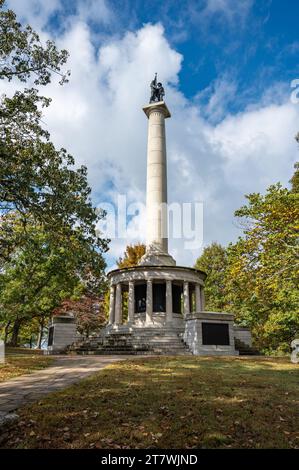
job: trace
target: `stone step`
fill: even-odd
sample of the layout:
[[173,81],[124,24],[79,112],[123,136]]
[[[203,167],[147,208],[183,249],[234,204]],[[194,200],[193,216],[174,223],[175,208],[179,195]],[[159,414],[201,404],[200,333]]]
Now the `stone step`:
[[82,347],[75,347],[75,349],[100,349],[98,348],[105,349],[125,349],[129,350],[134,349],[150,349],[154,348],[169,349],[186,349],[186,346],[183,344],[177,343],[179,344],[155,344],[151,343],[153,344],[145,344],[121,345],[99,345],[92,347],[80,346]]
[[160,329],[148,327],[146,328],[135,328],[130,331],[119,331],[113,330],[109,331],[105,331],[103,335],[91,338],[87,340],[82,340],[78,341],[68,348],[69,352],[77,354],[96,354],[100,355],[109,354],[119,354],[128,355],[132,354],[165,355],[177,355],[192,354],[189,349],[183,341],[182,336],[182,329],[174,329],[165,327]]
[[164,341],[181,340],[181,338],[177,336],[136,336],[132,337],[132,340],[153,340]]
[[[130,339],[131,338],[139,338],[137,339],[144,338],[148,339],[155,338],[160,338],[167,339],[178,338],[182,337],[175,333],[173,334],[162,334],[164,335],[152,333],[150,334],[143,334],[137,333],[133,335],[131,335],[123,336],[111,334],[105,336],[105,338],[112,338],[119,341],[123,340],[125,341]],[[102,337],[98,337],[88,341],[98,341],[102,339]]]
[[116,349],[116,350],[107,351],[105,350],[92,350],[80,351],[72,352],[69,354],[86,355],[147,355],[150,353],[147,351],[129,351],[131,352]]
[[163,338],[149,338],[151,339],[143,338],[133,338],[127,341],[120,341],[106,338],[102,340],[97,342],[87,343],[83,343],[91,345],[96,344],[120,344],[147,343],[151,342],[152,343],[161,343],[168,344],[182,342],[182,339],[178,338],[171,338],[167,339]]
[[121,346],[101,346],[93,347],[93,348],[81,346],[82,347],[73,347],[73,350],[79,351],[88,350],[100,350],[98,349],[105,350],[115,350],[115,349],[127,351],[136,350],[151,350],[155,349],[172,350],[185,350],[186,348],[185,346],[181,344],[176,344],[178,345],[151,345]]
[[[139,329],[141,330],[135,330],[131,332],[126,333],[122,333],[115,331],[108,332],[104,335],[107,337],[108,336],[123,337],[125,338],[131,336],[176,336],[184,333],[182,332],[184,331],[179,331],[169,330],[165,331],[161,330],[157,331],[157,329],[150,330],[146,331]],[[102,337],[100,336],[96,337],[92,339],[97,339]]]
[[168,343],[175,342],[179,342],[183,341],[183,339],[177,336],[171,337],[134,337],[136,336],[129,338],[125,339],[127,340],[112,337],[108,337],[99,339],[96,342],[95,340],[91,341],[79,341],[77,342],[78,344],[83,343],[92,345],[93,344],[99,344],[104,342],[109,343],[107,342],[122,344],[120,343],[142,342],[163,342]]
[[126,351],[120,350],[107,351],[107,350],[86,350],[82,351],[75,351],[77,352],[72,351],[68,354],[75,355],[73,354],[80,355],[149,355],[147,356],[153,355],[151,356],[160,355],[191,355],[193,354],[189,351],[183,350],[184,351],[170,350],[165,351],[160,350],[142,351],[130,351],[130,354]]

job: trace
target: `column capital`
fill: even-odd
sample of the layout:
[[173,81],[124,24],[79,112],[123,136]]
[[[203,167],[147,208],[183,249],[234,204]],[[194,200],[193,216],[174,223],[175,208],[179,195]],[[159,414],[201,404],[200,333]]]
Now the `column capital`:
[[147,105],[142,108],[148,119],[152,111],[158,111],[162,112],[165,118],[170,118],[171,116],[170,112],[165,102],[163,101],[159,101],[161,102],[154,102]]

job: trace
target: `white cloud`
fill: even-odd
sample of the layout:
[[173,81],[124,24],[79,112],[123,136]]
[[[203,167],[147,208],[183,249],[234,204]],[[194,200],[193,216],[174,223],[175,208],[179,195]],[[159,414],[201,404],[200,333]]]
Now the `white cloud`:
[[[215,240],[226,243],[240,234],[234,224],[233,211],[245,202],[243,196],[246,192],[264,191],[266,186],[276,181],[287,182],[292,173],[292,165],[297,156],[297,148],[293,137],[298,127],[299,107],[290,103],[287,97],[279,103],[273,104],[268,96],[267,100],[234,116],[225,114],[225,95],[227,88],[222,84],[208,104],[210,113],[223,120],[214,125],[201,114],[200,107],[186,99],[178,89],[178,75],[182,66],[182,56],[173,49],[165,38],[162,25],[145,25],[137,31],[127,33],[121,38],[110,37],[96,51],[86,21],[77,17],[65,33],[56,40],[59,46],[70,50],[70,59],[68,65],[72,72],[70,83],[62,87],[55,80],[46,89],[46,94],[54,99],[44,118],[55,143],[68,149],[75,157],[77,162],[87,164],[95,202],[115,200],[118,193],[127,195],[128,202],[145,200],[147,120],[141,108],[148,101],[150,80],[156,71],[166,90],[166,100],[173,117],[167,121],[168,167],[168,189],[170,202],[204,201],[204,240],[206,244]],[[184,249],[182,239],[170,242],[170,249],[176,257],[178,264],[193,264],[199,253]],[[126,244],[126,240],[115,240],[111,245],[112,260],[121,254]],[[141,241],[145,238],[144,218],[140,217]],[[131,234],[137,221],[133,217],[129,230]],[[232,96],[236,90],[229,89]],[[5,91],[3,81],[0,88]]]
[[33,27],[39,29],[43,28],[48,21],[49,17],[55,12],[59,11],[62,7],[61,0],[53,0],[49,1],[37,0],[8,0],[6,3],[8,8],[10,8],[16,13],[19,20],[27,22]]
[[[235,101],[237,92],[238,86],[236,82],[233,77],[229,76],[228,74],[224,74],[213,82],[205,89],[201,91],[196,95],[196,99],[202,104],[202,111],[209,121],[216,123],[223,119],[227,113],[228,105]],[[205,100],[207,100],[206,104],[203,104]]]
[[32,26],[40,30],[46,26],[47,26],[51,15],[65,13],[66,8],[68,11],[68,16],[64,15],[64,26],[71,24],[74,21],[78,21],[91,22],[99,24],[107,24],[114,20],[114,15],[112,11],[108,6],[105,0],[72,0],[69,5],[69,9],[64,0],[7,0],[7,6],[15,12],[20,20],[27,22]]
[[77,0],[77,14],[80,20],[85,21],[91,21],[97,23],[102,23],[106,24],[111,22],[114,17],[112,10],[108,6],[105,0]]
[[206,4],[204,9],[202,12],[202,16],[207,18],[216,15],[222,15],[230,24],[237,23],[240,27],[245,22],[252,6],[253,2],[252,0],[240,0],[236,2],[235,0],[206,0]]
[[[253,111],[245,112],[235,116],[229,116],[215,128],[213,137],[219,145],[219,152],[224,160],[224,173],[227,179],[231,181],[231,185],[237,188],[243,187],[244,192],[252,192],[252,186],[256,186],[261,190],[275,181],[281,180],[286,181],[291,172],[293,162],[296,157],[297,150],[294,137],[298,127],[298,109],[289,102],[279,105],[269,105]],[[259,181],[252,181],[254,176]]]

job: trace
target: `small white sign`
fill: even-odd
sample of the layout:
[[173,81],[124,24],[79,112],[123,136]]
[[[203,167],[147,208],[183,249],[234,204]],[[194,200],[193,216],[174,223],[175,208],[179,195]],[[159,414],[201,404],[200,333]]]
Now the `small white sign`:
[[0,363],[4,363],[5,361],[5,345],[3,340],[0,340]]
[[298,364],[299,362],[299,339],[296,339],[291,342],[292,353],[291,354],[291,362],[295,364]]

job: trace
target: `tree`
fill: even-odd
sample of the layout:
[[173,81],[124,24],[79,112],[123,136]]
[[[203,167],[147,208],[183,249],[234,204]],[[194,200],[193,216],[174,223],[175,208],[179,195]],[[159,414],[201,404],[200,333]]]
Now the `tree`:
[[206,272],[207,276],[205,283],[205,291],[206,309],[208,310],[223,311],[226,305],[225,294],[225,286],[226,282],[225,277],[227,265],[227,258],[226,249],[219,244],[214,242],[209,246],[205,247],[201,256],[197,260],[195,264],[195,268]]
[[67,50],[58,51],[54,42],[48,40],[44,48],[37,33],[28,25],[22,29],[21,24],[17,21],[15,13],[11,10],[4,10],[5,0],[0,0],[0,33],[0,79],[6,79],[10,81],[15,77],[24,82],[33,75],[35,85],[45,85],[49,83],[53,72],[58,73],[61,77],[62,83],[66,81],[69,73],[61,74],[61,66],[66,62],[68,55]]
[[[57,150],[51,142],[49,134],[41,125],[42,109],[49,105],[51,100],[39,94],[35,88],[26,88],[21,91],[17,91],[10,97],[3,95],[0,100],[0,213],[17,212],[24,217],[24,227],[26,220],[26,214],[30,213],[38,222],[54,233],[60,232],[62,236],[72,236],[75,228],[81,231],[81,237],[89,241],[94,240],[98,245],[102,243],[96,236],[96,223],[104,214],[95,212],[90,199],[90,189],[87,182],[87,167],[74,168],[74,158],[63,149]],[[13,11],[4,9],[4,0],[0,0],[0,79],[9,81],[13,79],[25,83],[30,79],[35,85],[44,86],[50,83],[53,74],[59,74],[61,84],[66,83],[69,73],[60,71],[67,60],[68,54],[65,50],[59,51],[52,41],[42,44],[36,32],[29,26],[21,27]],[[3,238],[0,253],[4,252],[8,257],[9,251]]]
[[[294,167],[295,171],[290,181],[293,193],[294,192],[299,192],[299,162],[295,162]],[[295,136],[295,140],[299,143],[299,133]]]
[[[5,339],[13,345],[17,345],[21,328],[31,324],[35,329],[37,321],[40,328],[40,343],[43,334],[43,330],[54,308],[67,298],[82,296],[84,293],[101,295],[106,287],[106,283],[104,270],[105,264],[102,254],[93,243],[88,244],[86,240],[74,231],[72,237],[62,237],[60,233],[56,234],[44,230],[43,226],[35,224],[34,219],[28,218],[26,222],[26,236],[23,236],[23,219],[15,215],[12,233],[17,237],[20,235],[21,240],[8,260],[1,263],[0,282],[0,322],[4,331]],[[12,220],[8,226],[12,227]],[[1,228],[5,227],[5,223]]]
[[294,165],[295,172],[294,173],[290,181],[291,185],[292,191],[298,193],[299,191],[299,162],[296,162]]
[[119,268],[124,268],[137,266],[140,260],[145,253],[146,248],[144,244],[140,243],[138,243],[134,245],[128,245],[124,253],[124,256],[119,258],[117,262],[118,269]]
[[227,301],[236,314],[236,320],[251,327],[259,346],[271,351],[279,348],[288,350],[291,340],[299,334],[299,319],[298,312],[299,306],[298,283],[299,266],[298,247],[298,236],[299,206],[298,193],[284,188],[279,183],[269,187],[265,195],[254,193],[247,196],[248,204],[237,210],[235,214],[240,220],[243,226],[244,234],[235,244],[231,244],[228,249],[227,290]]
[[[42,109],[50,105],[51,100],[41,95],[32,85],[42,87],[50,83],[54,74],[60,76],[60,85],[66,82],[70,72],[63,72],[62,68],[66,62],[68,54],[65,50],[59,51],[51,40],[42,45],[39,37],[30,26],[22,26],[17,20],[14,12],[6,9],[4,0],[0,0],[0,80],[22,82],[22,89],[9,96],[3,95],[0,100],[0,319],[4,331],[4,337],[16,345],[22,328],[35,330],[38,322],[41,338],[45,323],[53,309],[65,298],[86,292],[99,294],[105,285],[104,272],[105,265],[102,254],[108,249],[108,240],[102,239],[96,229],[96,222],[106,214],[93,208],[90,197],[91,190],[88,184],[86,167],[74,168],[74,158],[64,149],[56,149],[50,140],[50,135],[41,125]],[[30,88],[23,86],[30,80]]]
[[97,331],[106,324],[107,319],[104,310],[103,301],[103,297],[89,295],[82,295],[79,299],[67,299],[62,302],[60,306],[53,310],[53,315],[68,315],[72,314],[76,319],[77,327],[79,333],[86,337],[89,337],[91,333]]

